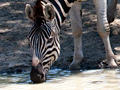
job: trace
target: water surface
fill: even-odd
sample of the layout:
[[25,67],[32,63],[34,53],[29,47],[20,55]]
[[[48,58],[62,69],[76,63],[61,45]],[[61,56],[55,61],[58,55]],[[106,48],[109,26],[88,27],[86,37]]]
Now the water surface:
[[5,73],[1,75],[0,76],[0,90],[33,90],[120,90],[120,69],[108,70],[103,69],[95,70],[91,70],[81,71],[73,72],[65,70],[55,69],[54,70],[50,70],[47,77],[48,78],[46,82],[39,84],[32,84],[32,83],[29,78],[29,72],[24,72],[21,74],[13,74],[9,75]]

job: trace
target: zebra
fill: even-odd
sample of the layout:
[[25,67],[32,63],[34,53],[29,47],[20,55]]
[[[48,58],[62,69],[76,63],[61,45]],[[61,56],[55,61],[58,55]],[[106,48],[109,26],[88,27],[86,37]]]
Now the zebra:
[[[51,28],[49,23],[48,22],[44,22],[40,24],[36,23],[35,23],[33,27],[29,33],[28,37],[32,48],[33,48],[33,54],[32,65],[31,74],[30,72],[31,79],[34,83],[41,82],[46,80],[46,76],[45,76],[48,71],[49,71],[50,67],[55,60],[57,60],[58,57],[60,53],[60,43],[58,34],[55,33]],[[35,81],[38,80],[40,79],[37,79],[37,76],[35,76],[35,75],[39,74],[35,72],[39,72],[41,79],[40,81]],[[40,60],[41,61],[36,61],[36,60]],[[36,77],[36,79],[34,78]]]
[[[107,14],[107,18],[109,23],[111,23],[115,20],[116,12],[116,11],[118,0],[108,0]],[[116,35],[120,34],[120,29],[116,29],[115,31],[114,29],[112,33],[115,35]]]
[[[38,83],[46,81],[47,77],[47,74],[49,70],[52,65],[57,59],[60,53],[60,45],[59,36],[60,28],[68,13],[70,9],[70,13],[71,23],[73,29],[74,43],[74,52],[73,61],[70,66],[70,69],[80,69],[80,64],[83,58],[82,45],[82,29],[80,11],[77,11],[82,8],[80,8],[81,2],[86,0],[37,0],[34,6],[29,5],[31,4],[26,4],[25,11],[27,17],[31,20],[35,22],[28,36],[31,46],[33,50],[32,67],[30,74],[31,81],[34,83]],[[93,1],[95,4],[96,9],[97,13],[97,19],[98,21],[97,26],[98,32],[104,43],[106,52],[106,55],[108,66],[112,68],[117,67],[117,65],[115,62],[114,54],[113,53],[110,44],[109,37],[109,33],[110,31],[109,26],[106,15],[106,0],[93,0]]]
[[[68,12],[72,6],[75,0],[48,0],[37,0],[34,6],[32,7],[28,4],[26,5],[25,12],[29,19],[31,19],[36,22],[29,33],[28,37],[30,42],[30,44],[33,50],[32,68],[30,74],[30,75],[32,82],[36,83],[46,81],[46,75],[52,65],[57,59],[60,53],[60,44],[59,37],[58,33],[60,32],[60,27],[62,23],[65,19],[67,15]],[[35,11],[32,11],[34,16],[32,17],[28,15],[31,11],[29,10],[33,9]],[[43,12],[44,11],[46,12]]]

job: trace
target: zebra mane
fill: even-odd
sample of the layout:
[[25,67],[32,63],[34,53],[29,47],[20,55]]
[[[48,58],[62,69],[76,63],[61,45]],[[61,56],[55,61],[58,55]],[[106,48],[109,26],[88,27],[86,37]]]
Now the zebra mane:
[[[35,4],[33,8],[34,11],[33,12],[34,21],[40,24],[42,24],[40,23],[46,20],[49,21],[53,20],[55,16],[55,12],[53,6],[46,3],[50,3],[50,0],[37,0],[35,3]],[[45,5],[47,6],[43,7],[44,4],[43,3],[47,4]],[[41,3],[41,1],[42,1],[42,2]]]
[[42,4],[43,3],[39,2],[43,0],[38,0],[34,3],[36,4],[33,6],[34,11],[33,15],[35,22],[39,23],[40,25],[42,21],[43,22],[45,20],[44,17]]

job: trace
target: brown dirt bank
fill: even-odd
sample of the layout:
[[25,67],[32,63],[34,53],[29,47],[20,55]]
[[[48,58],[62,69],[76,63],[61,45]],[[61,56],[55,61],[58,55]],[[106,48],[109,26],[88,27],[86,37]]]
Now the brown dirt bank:
[[[21,72],[24,70],[29,70],[32,56],[32,53],[31,53],[29,44],[27,39],[27,35],[29,31],[32,26],[32,23],[27,19],[26,18],[24,12],[24,8],[26,3],[31,3],[34,1],[32,0],[0,0],[0,71],[8,71],[15,72],[13,71]],[[83,13],[83,18],[82,16],[83,24],[83,46],[84,60],[81,64],[81,69],[95,69],[99,68],[99,65],[98,65],[101,61],[105,59],[105,52],[103,43],[96,31],[96,15],[94,5],[92,1],[90,0],[86,2],[84,2],[82,3]],[[61,29],[60,35],[61,45],[61,54],[59,58],[54,64],[52,67],[53,68],[57,68],[68,69],[69,65],[72,61],[73,55],[73,39],[71,30],[70,25],[69,16],[64,23]],[[113,49],[114,53],[118,52],[113,48],[117,47],[120,47],[120,35],[115,35],[111,34],[110,37],[111,45]],[[111,26],[111,30],[119,29],[120,27],[119,21],[120,17],[118,14],[120,11],[118,8],[117,11],[117,18],[115,22],[110,25]],[[119,51],[118,54],[120,54]],[[119,4],[118,7],[120,6]]]

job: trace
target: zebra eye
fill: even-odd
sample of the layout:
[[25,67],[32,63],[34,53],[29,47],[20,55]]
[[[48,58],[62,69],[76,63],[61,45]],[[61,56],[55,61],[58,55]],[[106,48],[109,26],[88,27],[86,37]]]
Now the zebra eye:
[[51,43],[53,39],[54,38],[50,38],[47,42],[47,43]]

